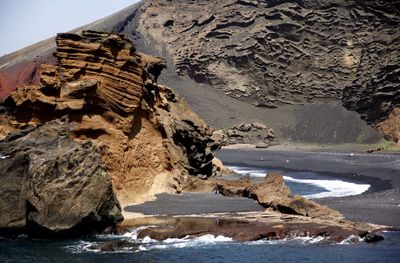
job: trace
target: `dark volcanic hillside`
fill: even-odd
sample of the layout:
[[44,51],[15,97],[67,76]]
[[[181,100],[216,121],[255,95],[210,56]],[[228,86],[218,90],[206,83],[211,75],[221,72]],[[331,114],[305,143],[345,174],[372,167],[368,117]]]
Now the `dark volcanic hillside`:
[[[299,0],[295,1],[273,0],[266,1],[244,0],[199,1],[161,0],[150,0],[129,7],[122,11],[82,28],[123,33],[136,43],[138,50],[167,58],[168,70],[160,77],[160,81],[177,89],[190,103],[193,109],[210,124],[219,128],[231,127],[245,120],[261,121],[276,130],[279,138],[304,141],[336,143],[351,142],[371,142],[379,139],[378,134],[360,120],[358,115],[345,109],[342,105],[342,97],[346,107],[357,111],[368,121],[378,127],[390,116],[395,116],[391,123],[396,123],[399,115],[391,114],[399,107],[398,94],[399,80],[396,76],[400,63],[400,1],[347,1],[343,0],[327,1],[322,0],[316,1]],[[52,52],[51,44],[45,42],[0,59],[0,68],[7,77],[20,71],[26,61],[43,60]],[[2,77],[0,81],[0,95],[14,86],[8,77],[8,85],[3,84],[6,78]],[[383,101],[390,106],[382,110]],[[380,129],[387,135],[388,128]],[[363,99],[358,103],[361,91]]]
[[166,1],[159,0],[147,6],[140,18],[139,30],[160,43],[165,43],[167,51],[171,54],[178,73],[187,74],[198,82],[210,84],[223,90],[229,95],[269,107],[275,107],[282,104],[296,104],[306,101],[325,98],[340,99],[344,87],[355,79],[367,80],[384,66],[390,64],[399,65],[400,37],[399,24],[400,18],[394,4],[376,3],[370,1],[198,1]]

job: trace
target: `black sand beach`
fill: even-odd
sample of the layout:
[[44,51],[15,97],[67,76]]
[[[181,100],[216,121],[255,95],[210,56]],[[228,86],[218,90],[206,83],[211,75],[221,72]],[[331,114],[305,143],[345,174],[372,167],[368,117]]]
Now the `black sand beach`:
[[181,195],[168,194],[164,193],[156,195],[157,199],[153,201],[143,203],[143,204],[125,207],[124,210],[128,212],[142,213],[146,215],[190,215],[210,213],[244,212],[259,211],[264,211],[265,209],[255,201],[251,199],[240,197],[226,197],[220,194],[208,193],[185,193]]
[[222,149],[218,155],[225,165],[244,166],[248,166],[289,171],[310,171],[317,172],[331,179],[334,178],[345,181],[363,184],[366,183],[371,185],[370,189],[361,195],[336,198],[317,199],[316,201],[338,210],[344,214],[348,219],[363,222],[390,225],[400,230],[400,155],[379,153],[377,154],[328,152],[314,151],[282,151],[266,149]]

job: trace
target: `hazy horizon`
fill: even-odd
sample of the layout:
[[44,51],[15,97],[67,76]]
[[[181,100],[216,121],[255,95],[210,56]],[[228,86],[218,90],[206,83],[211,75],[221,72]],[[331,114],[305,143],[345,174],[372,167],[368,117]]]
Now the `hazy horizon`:
[[115,0],[111,1],[101,0],[87,0],[83,1],[77,0],[59,0],[55,1],[47,0],[4,0],[1,2],[0,17],[0,34],[3,40],[0,44],[0,56],[8,54],[53,36],[57,33],[69,31],[81,26],[95,21],[119,11],[132,4],[140,1],[138,0]]

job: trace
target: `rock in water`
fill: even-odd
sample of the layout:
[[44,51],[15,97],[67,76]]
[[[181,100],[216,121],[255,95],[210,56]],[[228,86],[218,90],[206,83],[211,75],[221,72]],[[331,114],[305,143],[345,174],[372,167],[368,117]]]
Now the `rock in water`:
[[0,161],[0,178],[2,182],[0,188],[0,229],[26,229],[28,233],[36,235],[69,235],[89,233],[100,231],[109,226],[115,225],[123,219],[120,205],[113,191],[111,180],[101,159],[100,149],[90,142],[78,143],[73,141],[68,130],[68,120],[54,120],[34,129],[23,130],[12,134],[0,143],[0,154],[10,157]]
[[341,220],[344,217],[337,211],[324,206],[320,205],[315,202],[298,195],[293,195],[285,183],[282,175],[278,173],[271,173],[265,177],[263,181],[258,183],[253,182],[247,178],[243,178],[236,180],[226,180],[218,178],[214,178],[204,181],[194,178],[186,183],[186,191],[201,192],[209,192],[217,190],[221,194],[227,196],[240,196],[252,198],[265,208],[285,214],[298,215],[312,218],[325,219],[333,221]]

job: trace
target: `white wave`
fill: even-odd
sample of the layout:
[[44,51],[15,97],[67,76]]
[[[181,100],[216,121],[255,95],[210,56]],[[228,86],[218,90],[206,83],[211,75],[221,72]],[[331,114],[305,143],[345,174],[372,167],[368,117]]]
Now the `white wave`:
[[78,244],[67,246],[65,248],[72,253],[77,254],[75,253],[92,252],[100,252],[100,250],[94,249],[90,249],[91,246],[97,243],[94,242],[82,241],[81,240]]
[[305,244],[303,245],[312,244],[317,244],[328,240],[328,238],[321,236],[309,237],[311,236],[307,236],[303,237],[285,238],[284,239],[278,240],[269,240],[265,239],[254,241],[245,242],[245,244],[250,245],[268,244],[269,245],[290,244]]
[[232,238],[227,237],[220,235],[216,236],[209,234],[201,236],[192,238],[189,236],[187,236],[183,238],[170,238],[163,241],[157,244],[153,244],[147,247],[147,249],[159,249],[178,248],[195,247],[208,245],[218,243],[232,242]]
[[341,245],[345,245],[352,244],[356,242],[360,242],[364,241],[364,238],[362,238],[358,236],[354,235],[350,235],[350,236],[337,244]]
[[[345,196],[358,195],[363,193],[370,188],[370,184],[359,184],[347,182],[340,180],[329,180],[307,179],[298,179],[288,176],[284,176],[284,180],[288,182],[293,182],[297,183],[308,184],[317,186],[326,190],[322,192],[308,195],[303,195],[307,198],[315,199],[329,197],[341,197]],[[254,169],[250,167],[230,166],[226,166],[229,168],[242,175],[249,175],[252,177],[265,177],[267,173],[267,170],[258,169]]]
[[203,246],[217,243],[230,242],[233,240],[231,238],[220,235],[216,236],[209,234],[197,237],[186,236],[182,238],[169,238],[163,241],[159,241],[152,239],[148,236],[141,239],[137,237],[139,232],[144,229],[155,226],[145,226],[141,227],[135,228],[129,232],[122,235],[97,235],[96,237],[107,240],[115,240],[126,239],[130,241],[139,245],[136,251],[132,251],[129,247],[121,249],[117,251],[113,251],[101,252],[100,250],[90,248],[94,245],[101,243],[102,241],[93,242],[85,241],[80,241],[79,243],[64,247],[69,251],[73,253],[82,253],[86,252],[99,253],[129,253],[145,251],[157,249],[182,248]]
[[284,176],[285,181],[292,182],[309,184],[317,186],[326,189],[326,191],[314,194],[305,195],[305,197],[314,199],[328,197],[341,197],[346,196],[357,195],[362,193],[366,191],[370,188],[370,184],[359,184],[347,182],[340,180],[326,180],[304,179],[297,179],[288,176]]
[[145,237],[140,241],[144,244],[154,243],[158,241],[153,239],[152,239],[148,236]]
[[265,177],[267,173],[267,171],[262,169],[255,169],[250,167],[232,166],[226,166],[227,168],[232,170],[241,175],[249,175],[252,177]]
[[119,239],[126,239],[137,240],[139,232],[145,229],[149,228],[156,227],[155,225],[145,225],[147,226],[142,226],[134,228],[131,228],[130,231],[127,232],[123,234],[97,234],[96,237],[102,239],[108,239],[112,240]]

